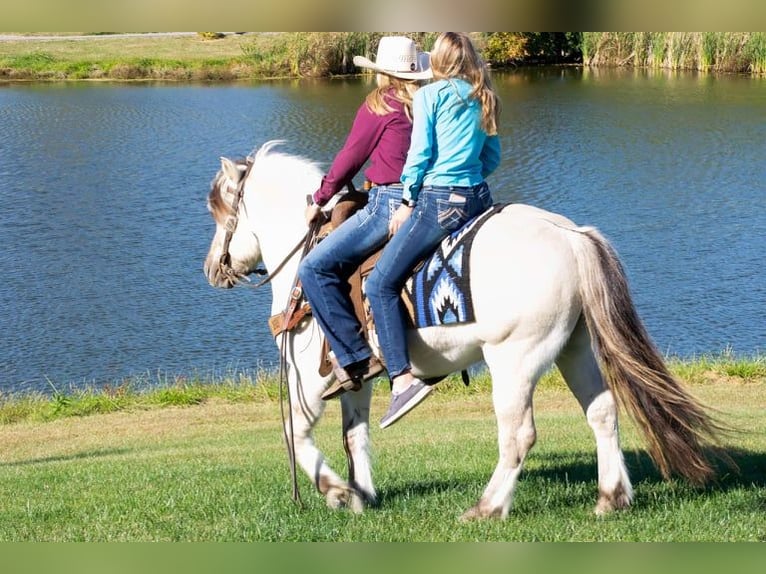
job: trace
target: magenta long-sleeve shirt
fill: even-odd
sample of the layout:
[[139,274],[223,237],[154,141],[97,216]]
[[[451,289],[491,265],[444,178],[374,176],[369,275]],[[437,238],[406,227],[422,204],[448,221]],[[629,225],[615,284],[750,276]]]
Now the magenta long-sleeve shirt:
[[324,205],[354,177],[369,159],[369,166],[364,172],[366,179],[378,184],[399,183],[409,147],[412,128],[412,124],[405,114],[403,104],[388,97],[386,102],[395,110],[382,116],[372,114],[365,102],[360,106],[349,134],[343,147],[336,156],[328,172],[323,178],[320,188],[314,193],[313,198],[318,205]]

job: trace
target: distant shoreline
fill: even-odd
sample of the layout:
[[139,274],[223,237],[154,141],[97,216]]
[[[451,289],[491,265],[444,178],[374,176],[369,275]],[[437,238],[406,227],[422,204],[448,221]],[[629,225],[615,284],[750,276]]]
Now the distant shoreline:
[[[137,80],[175,81],[225,81],[307,77],[327,78],[360,73],[350,62],[355,54],[373,54],[380,33],[329,32],[325,33],[213,32],[149,32],[145,33],[69,33],[58,36],[52,33],[0,34],[0,81]],[[562,65],[609,68],[657,69],[709,73],[739,73],[756,76],[766,75],[766,33],[648,33],[497,33],[475,33],[485,58],[494,69],[519,66]],[[429,49],[436,33],[409,33],[417,36],[424,49]]]

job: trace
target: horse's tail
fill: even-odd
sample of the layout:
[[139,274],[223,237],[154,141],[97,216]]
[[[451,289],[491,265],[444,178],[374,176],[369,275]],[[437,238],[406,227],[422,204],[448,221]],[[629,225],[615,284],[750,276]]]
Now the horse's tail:
[[[637,423],[647,441],[649,454],[665,478],[676,472],[695,484],[704,484],[715,476],[715,469],[709,457],[709,446],[719,443],[718,436],[724,430],[679,383],[670,372],[647,332],[636,310],[630,294],[627,278],[618,256],[607,240],[594,228],[577,228],[578,240],[572,242],[578,262],[583,310],[591,338],[607,384],[623,407]],[[731,463],[729,458],[719,452],[719,456]]]

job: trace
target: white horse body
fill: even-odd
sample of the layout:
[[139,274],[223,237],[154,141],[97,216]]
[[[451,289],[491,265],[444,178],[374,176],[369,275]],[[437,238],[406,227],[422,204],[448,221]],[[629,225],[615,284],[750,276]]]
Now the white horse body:
[[[493,381],[493,403],[498,423],[499,461],[479,502],[464,514],[464,518],[507,517],[524,458],[536,439],[531,400],[538,378],[555,363],[582,407],[596,438],[599,492],[598,513],[629,506],[633,492],[619,445],[615,393],[644,430],[651,455],[665,476],[676,471],[699,483],[713,473],[700,449],[706,438],[714,438],[716,426],[669,375],[634,312],[622,270],[606,241],[595,229],[580,227],[560,215],[521,204],[508,206],[485,223],[474,239],[470,261],[470,282],[476,322],[415,330],[408,333],[413,370],[418,376],[432,377],[459,371],[484,358]],[[326,407],[320,396],[332,378],[319,376],[321,336],[317,323],[309,317],[285,339],[292,412],[295,459],[332,506],[348,505],[358,512],[376,497],[369,454],[369,421],[372,384],[364,385],[362,390],[341,395],[344,443],[349,459],[349,481],[340,478],[328,465],[312,439],[312,431]],[[268,271],[277,269],[307,230],[303,215],[307,196],[318,187],[322,174],[313,162],[272,151],[276,142],[268,142],[256,153],[236,215],[238,221],[228,247],[232,267],[239,276],[252,273],[261,260]],[[243,167],[222,158],[222,168],[215,179],[208,204],[218,225],[205,264],[205,272],[212,286],[231,287],[236,283],[219,268],[225,233],[225,209],[243,174]],[[271,282],[273,315],[286,307],[299,262],[299,254],[291,256]],[[597,358],[608,366],[609,379],[604,380]],[[680,453],[671,433],[689,445]]]

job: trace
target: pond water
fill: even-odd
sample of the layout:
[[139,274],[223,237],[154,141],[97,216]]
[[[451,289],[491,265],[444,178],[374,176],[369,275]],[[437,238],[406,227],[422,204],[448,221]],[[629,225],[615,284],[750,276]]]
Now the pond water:
[[[130,376],[152,381],[273,369],[277,363],[276,349],[268,330],[269,292],[246,289],[219,291],[208,286],[201,269],[214,228],[204,203],[221,156],[242,157],[269,139],[286,139],[284,149],[328,164],[342,144],[359,103],[370,88],[369,80],[353,78],[217,85],[82,83],[0,85],[0,266],[5,276],[0,285],[0,386],[2,392],[50,391],[117,383]],[[595,225],[613,242],[625,265],[638,309],[661,352],[684,358],[727,352],[746,357],[763,352],[766,339],[766,80],[746,77],[569,68],[522,70],[494,75],[504,105],[501,126],[503,161],[489,181],[496,200],[529,203],[564,214],[581,224]]]

